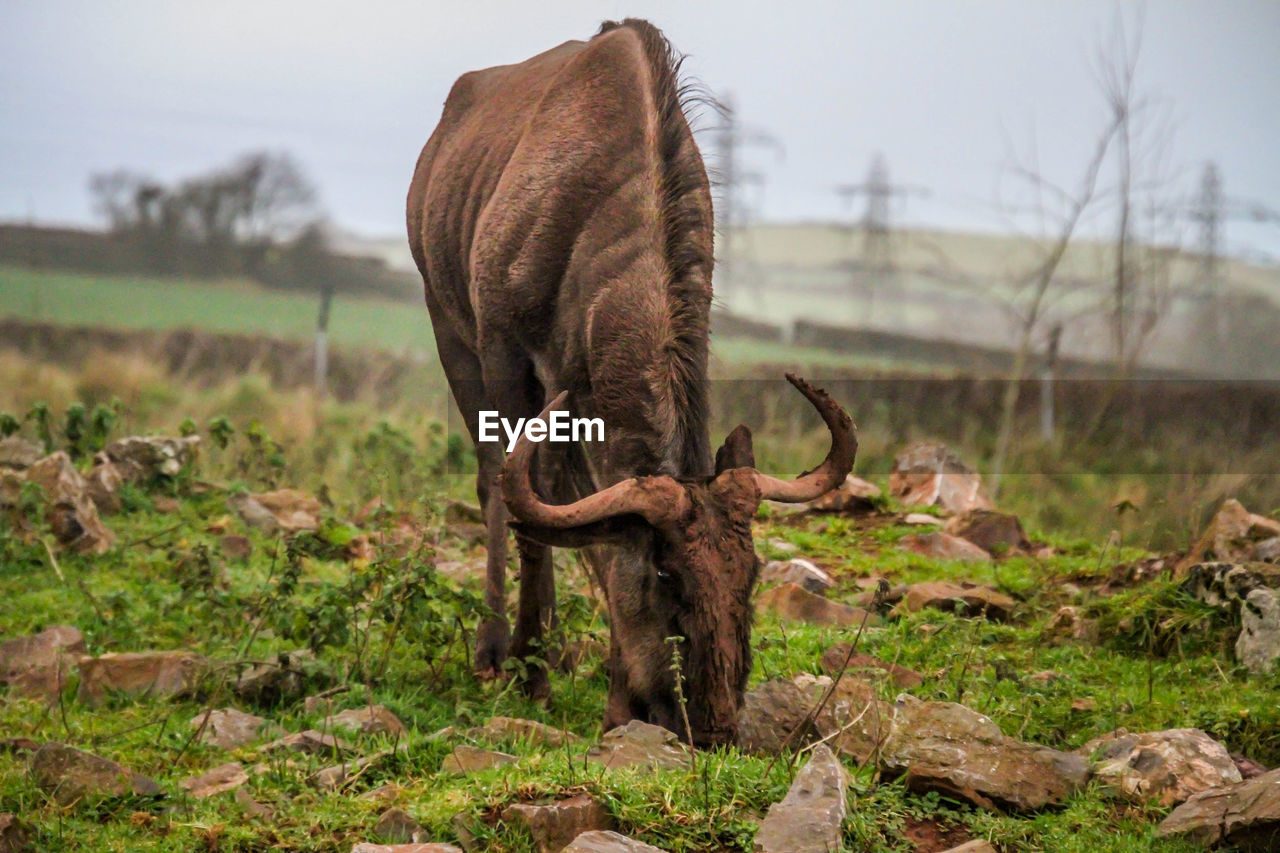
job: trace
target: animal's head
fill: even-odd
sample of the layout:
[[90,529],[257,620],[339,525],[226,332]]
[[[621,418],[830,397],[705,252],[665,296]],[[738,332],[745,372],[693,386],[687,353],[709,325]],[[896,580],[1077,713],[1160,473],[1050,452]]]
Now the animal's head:
[[[533,491],[529,470],[535,445],[523,437],[505,462],[501,493],[521,532],[548,544],[573,547],[604,543],[616,546],[604,571],[615,657],[614,692],[608,719],[616,723],[633,717],[662,725],[702,746],[733,742],[750,664],[751,594],[759,571],[750,525],[762,499],[803,503],[841,484],[852,468],[857,446],[855,429],[847,413],[824,393],[791,374],[787,378],[819,411],[831,432],[832,446],[822,465],[792,481],[781,481],[755,470],[750,433],[744,425],[732,431],[717,454],[714,477],[682,481],[667,476],[639,477],[620,482],[569,505],[548,505]],[[676,672],[687,704],[688,731],[678,699]],[[563,405],[566,394],[559,395],[542,414],[543,419]],[[617,681],[625,681],[627,693],[619,697]]]

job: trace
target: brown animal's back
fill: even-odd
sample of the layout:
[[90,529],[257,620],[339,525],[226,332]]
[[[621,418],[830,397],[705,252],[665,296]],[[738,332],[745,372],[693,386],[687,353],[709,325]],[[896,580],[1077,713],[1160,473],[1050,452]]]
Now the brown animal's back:
[[408,199],[409,240],[424,279],[434,324],[444,324],[471,352],[481,355],[495,342],[517,341],[545,388],[585,394],[590,376],[592,396],[577,403],[614,427],[643,433],[674,474],[708,467],[704,394],[690,386],[705,378],[712,245],[711,202],[705,171],[681,108],[674,60],[661,34],[648,23],[609,24],[590,42],[572,41],[520,63],[464,74],[453,87],[438,126],[421,154]]
[[[410,245],[432,293],[440,297],[479,276],[499,279],[482,283],[495,289],[505,283],[503,271],[492,266],[519,259],[520,244],[536,241],[539,256],[568,255],[572,247],[574,214],[586,214],[591,192],[608,191],[620,178],[610,167],[619,160],[629,160],[645,147],[634,118],[643,114],[644,69],[637,42],[624,31],[588,42],[570,41],[525,61],[463,74],[452,87],[438,126],[423,151],[409,194]],[[473,291],[466,301],[473,305],[481,301]]]

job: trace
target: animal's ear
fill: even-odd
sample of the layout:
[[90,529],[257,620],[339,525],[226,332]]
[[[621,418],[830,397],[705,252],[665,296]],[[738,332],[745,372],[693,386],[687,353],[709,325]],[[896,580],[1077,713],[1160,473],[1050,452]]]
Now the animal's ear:
[[569,528],[555,528],[514,521],[508,522],[510,528],[519,536],[523,536],[545,545],[566,548],[576,548],[602,544],[619,544],[630,539],[649,526],[644,520],[637,516],[622,516]]
[[754,468],[755,464],[752,437],[748,427],[741,424],[732,430],[726,438],[724,444],[717,450],[715,462],[715,472],[717,476],[727,470],[738,468]]

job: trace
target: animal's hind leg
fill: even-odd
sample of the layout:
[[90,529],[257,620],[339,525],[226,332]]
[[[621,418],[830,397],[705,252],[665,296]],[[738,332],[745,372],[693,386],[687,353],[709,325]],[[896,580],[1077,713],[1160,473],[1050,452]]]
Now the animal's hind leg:
[[491,615],[482,621],[477,632],[474,667],[480,678],[497,677],[508,654],[510,629],[506,613],[506,578],[507,544],[506,511],[495,484],[503,462],[501,446],[497,443],[478,441],[479,411],[496,409],[485,390],[479,358],[451,329],[448,319],[440,312],[428,289],[427,303],[431,314],[442,364],[453,396],[474,443],[478,465],[476,487],[485,520],[487,557],[484,602]]

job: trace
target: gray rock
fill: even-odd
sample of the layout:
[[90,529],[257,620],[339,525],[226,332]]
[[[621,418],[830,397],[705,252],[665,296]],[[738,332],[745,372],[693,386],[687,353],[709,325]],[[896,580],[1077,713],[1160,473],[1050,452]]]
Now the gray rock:
[[1241,774],[1225,748],[1199,729],[1178,729],[1133,734],[1121,729],[1086,743],[1077,752],[1090,762],[1093,778],[1117,791],[1122,796],[1134,802],[1151,802],[1167,807],[1181,802],[1202,791],[1241,781]]
[[1017,516],[1012,514],[985,509],[974,509],[947,522],[945,531],[969,541],[985,552],[991,554],[1021,551],[1026,553],[1030,548],[1030,542]]
[[467,736],[474,739],[488,742],[519,741],[534,746],[554,748],[580,743],[583,739],[574,734],[537,721],[503,716],[494,716],[481,727],[473,728],[467,731]]
[[36,667],[18,672],[3,680],[9,687],[10,696],[44,700],[51,705],[57,702],[67,683],[67,677],[71,668],[65,661],[57,664]]
[[791,680],[774,679],[763,683],[745,692],[738,720],[737,742],[740,749],[753,754],[778,755],[785,747],[797,748],[816,741],[820,736],[808,716],[815,702],[812,692]]
[[55,537],[60,544],[79,553],[101,555],[109,550],[115,539],[114,535],[102,522],[88,490],[88,484],[78,472],[65,452],[59,451],[37,461],[25,473],[26,481],[38,485],[46,504],[46,518]]
[[66,654],[84,654],[84,635],[71,625],[51,625],[38,633],[0,643],[0,678],[6,678],[21,671],[58,662]]
[[319,517],[323,506],[315,497],[295,489],[281,489],[263,493],[234,495],[227,500],[228,506],[236,512],[246,524],[270,534],[279,532],[290,533],[306,530],[316,530],[319,526]]
[[996,853],[995,849],[986,839],[976,839],[942,852],[945,853]]
[[10,684],[12,695],[55,699],[63,686],[65,673],[72,659],[86,651],[82,633],[71,625],[54,625],[37,634],[17,638],[0,644],[0,683]]
[[1223,609],[1229,609],[1244,601],[1250,592],[1261,587],[1280,588],[1280,567],[1269,563],[1247,562],[1242,563],[1224,562],[1196,563],[1188,569],[1183,587],[1193,597],[1206,604]]
[[197,799],[204,798],[220,793],[236,789],[248,782],[248,774],[239,762],[229,762],[213,768],[202,774],[182,780],[178,785]]
[[1280,563],[1280,536],[1275,536],[1257,543],[1254,547],[1253,558],[1258,561],[1273,563]]
[[1155,834],[1159,837],[1182,836],[1206,846],[1224,843],[1250,853],[1270,853],[1280,848],[1280,768],[1251,779],[1196,794],[1172,811],[1158,827]]
[[41,747],[30,759],[30,771],[37,787],[50,795],[61,805],[65,806],[80,800],[136,795],[141,796],[157,795],[162,792],[156,782],[117,763],[57,742],[50,742]]
[[380,763],[395,754],[397,750],[386,749],[346,762],[324,768],[308,777],[308,783],[317,788],[327,791],[336,791],[350,780],[356,778],[367,769]]
[[366,840],[351,849],[351,853],[462,853],[461,849],[449,844],[371,844]]
[[383,812],[379,817],[374,827],[374,832],[379,838],[392,843],[424,842],[426,838],[426,830],[406,812],[398,808],[390,808]]
[[560,853],[666,853],[662,849],[643,843],[609,830],[592,830],[579,835]]
[[194,691],[207,671],[207,660],[201,656],[188,651],[163,651],[135,653],[110,653],[95,657],[82,657],[78,664],[81,678],[77,697],[83,703],[93,706],[100,704],[113,694],[123,694],[135,697],[186,696]]
[[1016,606],[1014,599],[996,590],[981,586],[956,584],[944,581],[930,581],[910,585],[900,605],[910,612],[916,612],[928,608],[960,612],[965,614],[980,615],[999,621],[1007,620]]
[[1183,588],[1199,601],[1225,610],[1239,606],[1242,628],[1235,649],[1237,659],[1254,674],[1263,674],[1270,671],[1280,657],[1280,565],[1266,562],[1202,562],[1189,566]]
[[764,566],[759,579],[760,584],[781,583],[790,583],[799,585],[810,592],[820,594],[835,585],[829,574],[810,561],[802,558],[793,558],[785,561],[770,561]]
[[587,760],[611,768],[645,765],[662,768],[680,768],[689,766],[689,752],[674,733],[662,727],[637,720],[633,720],[604,734],[599,744],[592,747],[586,753]]
[[818,745],[813,751],[810,761],[800,770],[783,800],[771,806],[754,840],[754,850],[758,853],[822,853],[841,849],[841,826],[846,815],[845,791],[849,783],[849,774],[826,745]]
[[[770,548],[781,553],[793,554],[799,551],[799,547],[791,542],[781,539],[770,539],[767,543]],[[785,504],[781,506],[791,507],[793,505]]]
[[128,482],[149,481],[161,476],[173,477],[195,460],[200,442],[198,435],[183,437],[170,437],[158,436],[148,437],[134,436],[122,438],[108,445],[104,450],[105,455],[119,470],[121,476]]
[[[872,684],[847,674],[836,683],[831,695],[813,720],[818,732],[839,754],[864,764],[876,758],[889,734],[893,713],[892,705],[878,698],[876,690]],[[803,687],[808,680],[813,681],[807,688],[814,702],[820,702],[833,683],[832,678],[801,675],[795,678]]]
[[533,838],[540,853],[558,853],[583,833],[592,830],[607,830],[613,828],[613,821],[602,805],[586,795],[571,798],[543,805],[529,804],[515,804],[507,807],[502,814],[502,819],[508,823],[524,826]]
[[15,435],[11,435],[0,440],[0,468],[6,468],[16,471],[22,471],[34,465],[44,454],[41,446]]
[[877,625],[881,623],[880,617],[860,608],[831,601],[813,593],[794,583],[786,583],[763,592],[757,597],[757,610],[773,611],[783,619],[821,625],[858,626],[865,620],[867,625]]
[[227,750],[235,749],[253,742],[264,733],[266,729],[277,728],[263,718],[231,707],[200,713],[190,721],[190,727],[203,730],[200,736],[201,740]]
[[288,735],[271,742],[262,748],[262,752],[291,751],[314,755],[329,754],[340,755],[351,752],[351,746],[335,736],[315,730],[307,730],[302,732]]
[[952,514],[962,514],[973,509],[989,509],[993,506],[984,491],[980,475],[961,461],[957,455],[944,445],[931,442],[922,442],[911,446],[896,456],[889,482],[890,493],[906,506],[939,506]]
[[399,798],[403,792],[403,787],[395,782],[388,782],[359,795],[359,799],[371,801],[378,804],[385,805],[395,802]]
[[85,476],[88,495],[102,515],[116,514],[122,510],[122,503],[119,493],[124,481],[117,467],[102,452],[94,456],[95,463]]
[[441,765],[441,771],[452,774],[465,775],[483,770],[515,763],[518,759],[510,754],[463,745],[455,746],[452,753],[444,758]]
[[358,734],[372,735],[377,734],[388,734],[399,737],[406,735],[408,731],[398,717],[383,705],[373,705],[345,710],[339,713],[326,718],[323,725],[324,729],[339,728]]
[[991,554],[975,544],[965,539],[943,531],[934,531],[929,533],[912,534],[902,538],[899,542],[899,546],[909,551],[931,559],[944,560],[955,560],[967,562],[991,561]]
[[1252,590],[1241,604],[1241,617],[1242,629],[1235,647],[1236,657],[1252,673],[1258,675],[1271,672],[1280,656],[1280,594],[1277,590],[1263,587]]
[[880,765],[888,775],[903,775],[911,790],[936,790],[986,808],[1006,808],[1013,811],[1035,810],[1062,801],[1088,781],[1088,765],[1081,756],[1024,743],[1008,737],[988,718],[959,704],[944,702],[923,702],[903,693],[895,704],[891,731],[879,755]]
[[1175,568],[1175,577],[1182,577],[1195,564],[1208,561],[1240,562],[1249,558],[1256,542],[1280,535],[1280,522],[1250,512],[1235,499],[1227,499],[1222,505],[1200,538],[1187,555]]
[[888,736],[893,710],[890,704],[879,699],[873,685],[847,674],[832,689],[833,678],[800,674],[789,680],[773,680],[746,692],[739,718],[738,744],[742,750],[759,754],[777,754],[785,748],[797,749],[827,737],[836,752],[862,763],[874,757]]

